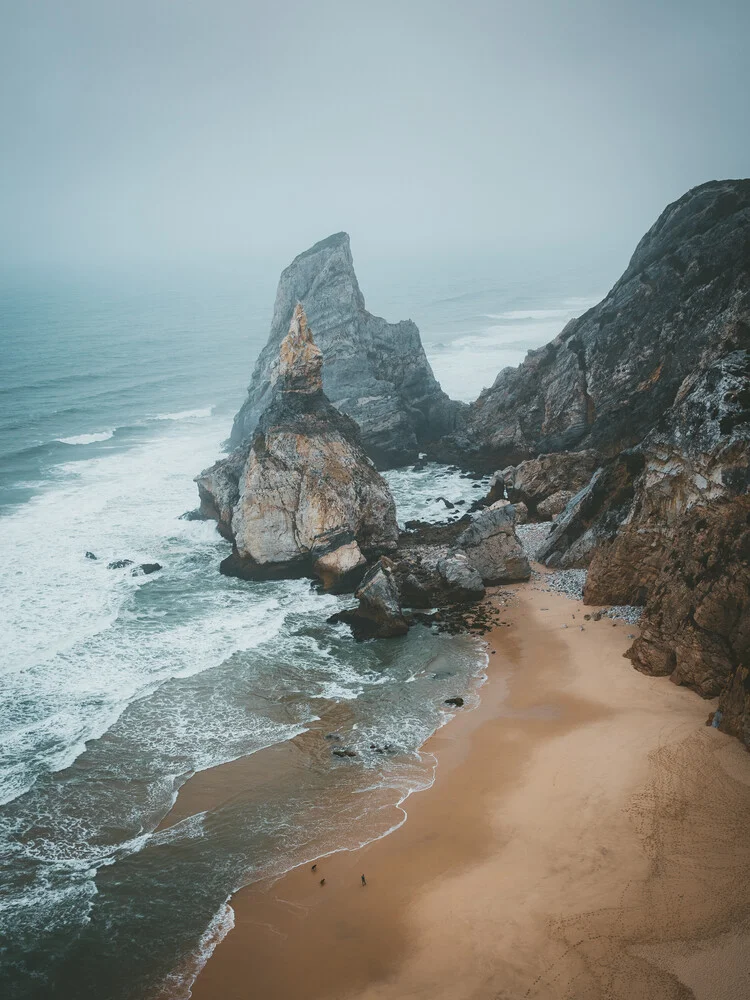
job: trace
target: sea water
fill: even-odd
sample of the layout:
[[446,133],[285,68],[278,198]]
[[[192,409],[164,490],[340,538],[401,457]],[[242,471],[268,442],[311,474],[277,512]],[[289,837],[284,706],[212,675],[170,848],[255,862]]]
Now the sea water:
[[[487,658],[481,641],[469,636],[445,636],[417,626],[404,638],[356,644],[345,627],[327,624],[328,616],[352,599],[319,594],[307,580],[249,583],[220,576],[217,566],[229,549],[210,523],[180,519],[197,501],[192,476],[218,458],[268,326],[272,290],[237,281],[220,286],[197,282],[128,288],[74,283],[10,288],[0,294],[3,367],[0,384],[0,617],[0,994],[5,998],[144,998],[161,990],[188,997],[191,980],[233,921],[229,895],[241,886],[332,850],[352,848],[402,823],[407,795],[432,783],[436,761],[420,747],[449,718],[444,699],[460,693],[472,705]],[[489,381],[488,372],[552,335],[582,302],[570,294],[555,302],[537,290],[538,310],[486,288],[460,300],[423,288],[415,318],[427,327],[426,350],[454,397],[471,398]],[[301,765],[289,769],[270,756],[266,778],[246,794],[160,828],[185,781],[194,773],[256,754],[279,753],[311,729]],[[445,517],[442,498],[467,503],[477,495],[476,482],[442,466],[388,472],[400,519]],[[330,717],[357,758],[334,758],[319,721]],[[162,564],[162,571],[148,576],[108,565],[122,559]]]

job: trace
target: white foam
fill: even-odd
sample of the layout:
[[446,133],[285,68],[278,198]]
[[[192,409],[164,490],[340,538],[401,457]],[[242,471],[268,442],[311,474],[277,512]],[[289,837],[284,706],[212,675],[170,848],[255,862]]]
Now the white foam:
[[227,899],[214,916],[202,936],[196,949],[182,965],[164,979],[162,995],[179,1000],[188,1000],[192,995],[192,987],[197,977],[219,944],[235,926],[235,913]]
[[61,443],[69,445],[84,445],[104,441],[112,438],[115,432],[114,430],[106,430],[99,432],[83,434],[70,437],[55,439]]
[[192,419],[204,419],[212,416],[213,407],[209,406],[207,407],[155,415],[152,420],[177,421]]

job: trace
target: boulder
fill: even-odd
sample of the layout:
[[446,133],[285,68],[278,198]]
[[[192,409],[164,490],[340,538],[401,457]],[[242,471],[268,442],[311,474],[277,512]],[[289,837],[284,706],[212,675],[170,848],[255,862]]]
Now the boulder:
[[119,559],[111,562],[107,564],[107,569],[117,569],[129,567],[134,565],[133,560],[125,559]]
[[349,625],[355,637],[360,640],[367,638],[384,638],[403,635],[409,630],[401,609],[399,591],[393,572],[393,566],[389,559],[382,557],[366,574],[354,595],[359,601],[359,607],[340,612],[329,618],[330,622],[342,622]]
[[489,585],[529,580],[531,572],[529,562],[515,533],[515,513],[510,506],[481,513],[456,539],[456,546],[466,554],[469,562],[479,574],[484,584]]
[[565,509],[570,500],[574,497],[574,493],[566,490],[561,490],[548,497],[537,505],[537,517],[543,521],[552,520]]
[[382,468],[417,462],[425,444],[456,428],[466,407],[449,399],[437,383],[425,354],[416,325],[410,321],[390,324],[368,312],[355,274],[348,234],[336,233],[299,255],[283,272],[279,281],[270,333],[254,369],[246,400],[235,419],[230,441],[233,447],[239,447],[251,439],[272,395],[271,372],[298,302],[304,309],[322,355],[323,388],[329,400],[360,427],[363,449]]
[[222,572],[250,579],[316,574],[316,565],[326,585],[335,588],[350,582],[364,560],[395,549],[398,535],[394,501],[388,487],[364,452],[356,424],[330,404],[322,389],[322,356],[314,341],[302,306],[297,306],[271,375],[273,391],[251,442],[197,477],[202,510],[216,518],[221,530],[233,541],[233,552],[221,565]]
[[513,504],[513,506],[515,513],[515,520],[516,524],[521,525],[527,523],[528,519],[528,509],[525,503],[519,501]]
[[455,551],[437,562],[437,572],[444,586],[440,589],[444,600],[460,603],[475,601],[481,599],[485,596],[485,587],[481,576],[474,567],[464,551]]

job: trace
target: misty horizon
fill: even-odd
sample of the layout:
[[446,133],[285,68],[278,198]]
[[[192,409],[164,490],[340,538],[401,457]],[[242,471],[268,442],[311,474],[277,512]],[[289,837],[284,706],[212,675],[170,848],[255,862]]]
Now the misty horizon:
[[339,229],[350,233],[357,266],[410,259],[442,260],[542,262],[542,267],[598,267],[615,281],[640,238],[668,203],[707,180],[747,175],[750,162],[746,100],[750,79],[745,47],[750,21],[747,5],[725,0],[708,11],[699,3],[576,4],[574,9],[546,0],[519,5],[472,0],[469,4],[388,3],[376,10],[335,0],[314,7],[293,1],[271,11],[260,3],[136,3],[120,6],[77,0],[69,4],[4,5],[2,125],[5,145],[0,202],[4,270],[73,272],[248,267],[276,274],[298,253]]

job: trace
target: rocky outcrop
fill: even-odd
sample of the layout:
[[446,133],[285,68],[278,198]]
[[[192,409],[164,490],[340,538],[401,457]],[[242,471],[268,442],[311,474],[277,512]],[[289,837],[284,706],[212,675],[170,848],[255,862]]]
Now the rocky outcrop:
[[676,403],[636,450],[643,467],[632,483],[633,500],[622,513],[621,522],[608,538],[599,530],[599,543],[592,558],[584,597],[591,603],[642,603],[649,595],[667,557],[683,530],[685,514],[694,508],[746,493],[750,484],[750,352],[738,350],[688,377],[679,391]]
[[719,696],[720,728],[750,744],[750,497],[746,494],[730,500],[716,501],[692,509],[681,519],[652,587],[641,625],[642,632],[627,654],[639,670],[653,675],[669,675],[675,683],[688,685],[705,697]]
[[504,369],[470,408],[464,426],[434,449],[434,456],[488,472],[545,452],[593,449],[606,459],[638,444],[672,405],[686,377],[728,353],[750,344],[750,180],[713,181],[695,188],[667,208],[638,245],[625,273],[601,303],[568,324],[553,342],[531,353],[517,369]]
[[314,343],[303,308],[297,305],[269,378],[272,389],[251,441],[197,477],[202,510],[216,519],[222,532],[234,542],[232,555],[222,563],[222,572],[251,579],[273,576],[317,575],[332,589],[348,584],[364,570],[365,560],[395,549],[398,535],[394,503],[387,485],[364,453],[356,423],[333,407],[322,390],[322,354]]
[[280,276],[270,334],[256,364],[246,400],[235,419],[230,442],[236,448],[251,438],[272,394],[270,373],[298,302],[302,304],[323,358],[323,388],[330,401],[358,424],[364,449],[381,469],[413,462],[430,442],[455,429],[464,405],[450,401],[435,379],[423,349],[416,325],[411,320],[392,324],[367,312],[354,270],[348,234],[338,232],[298,256]]

